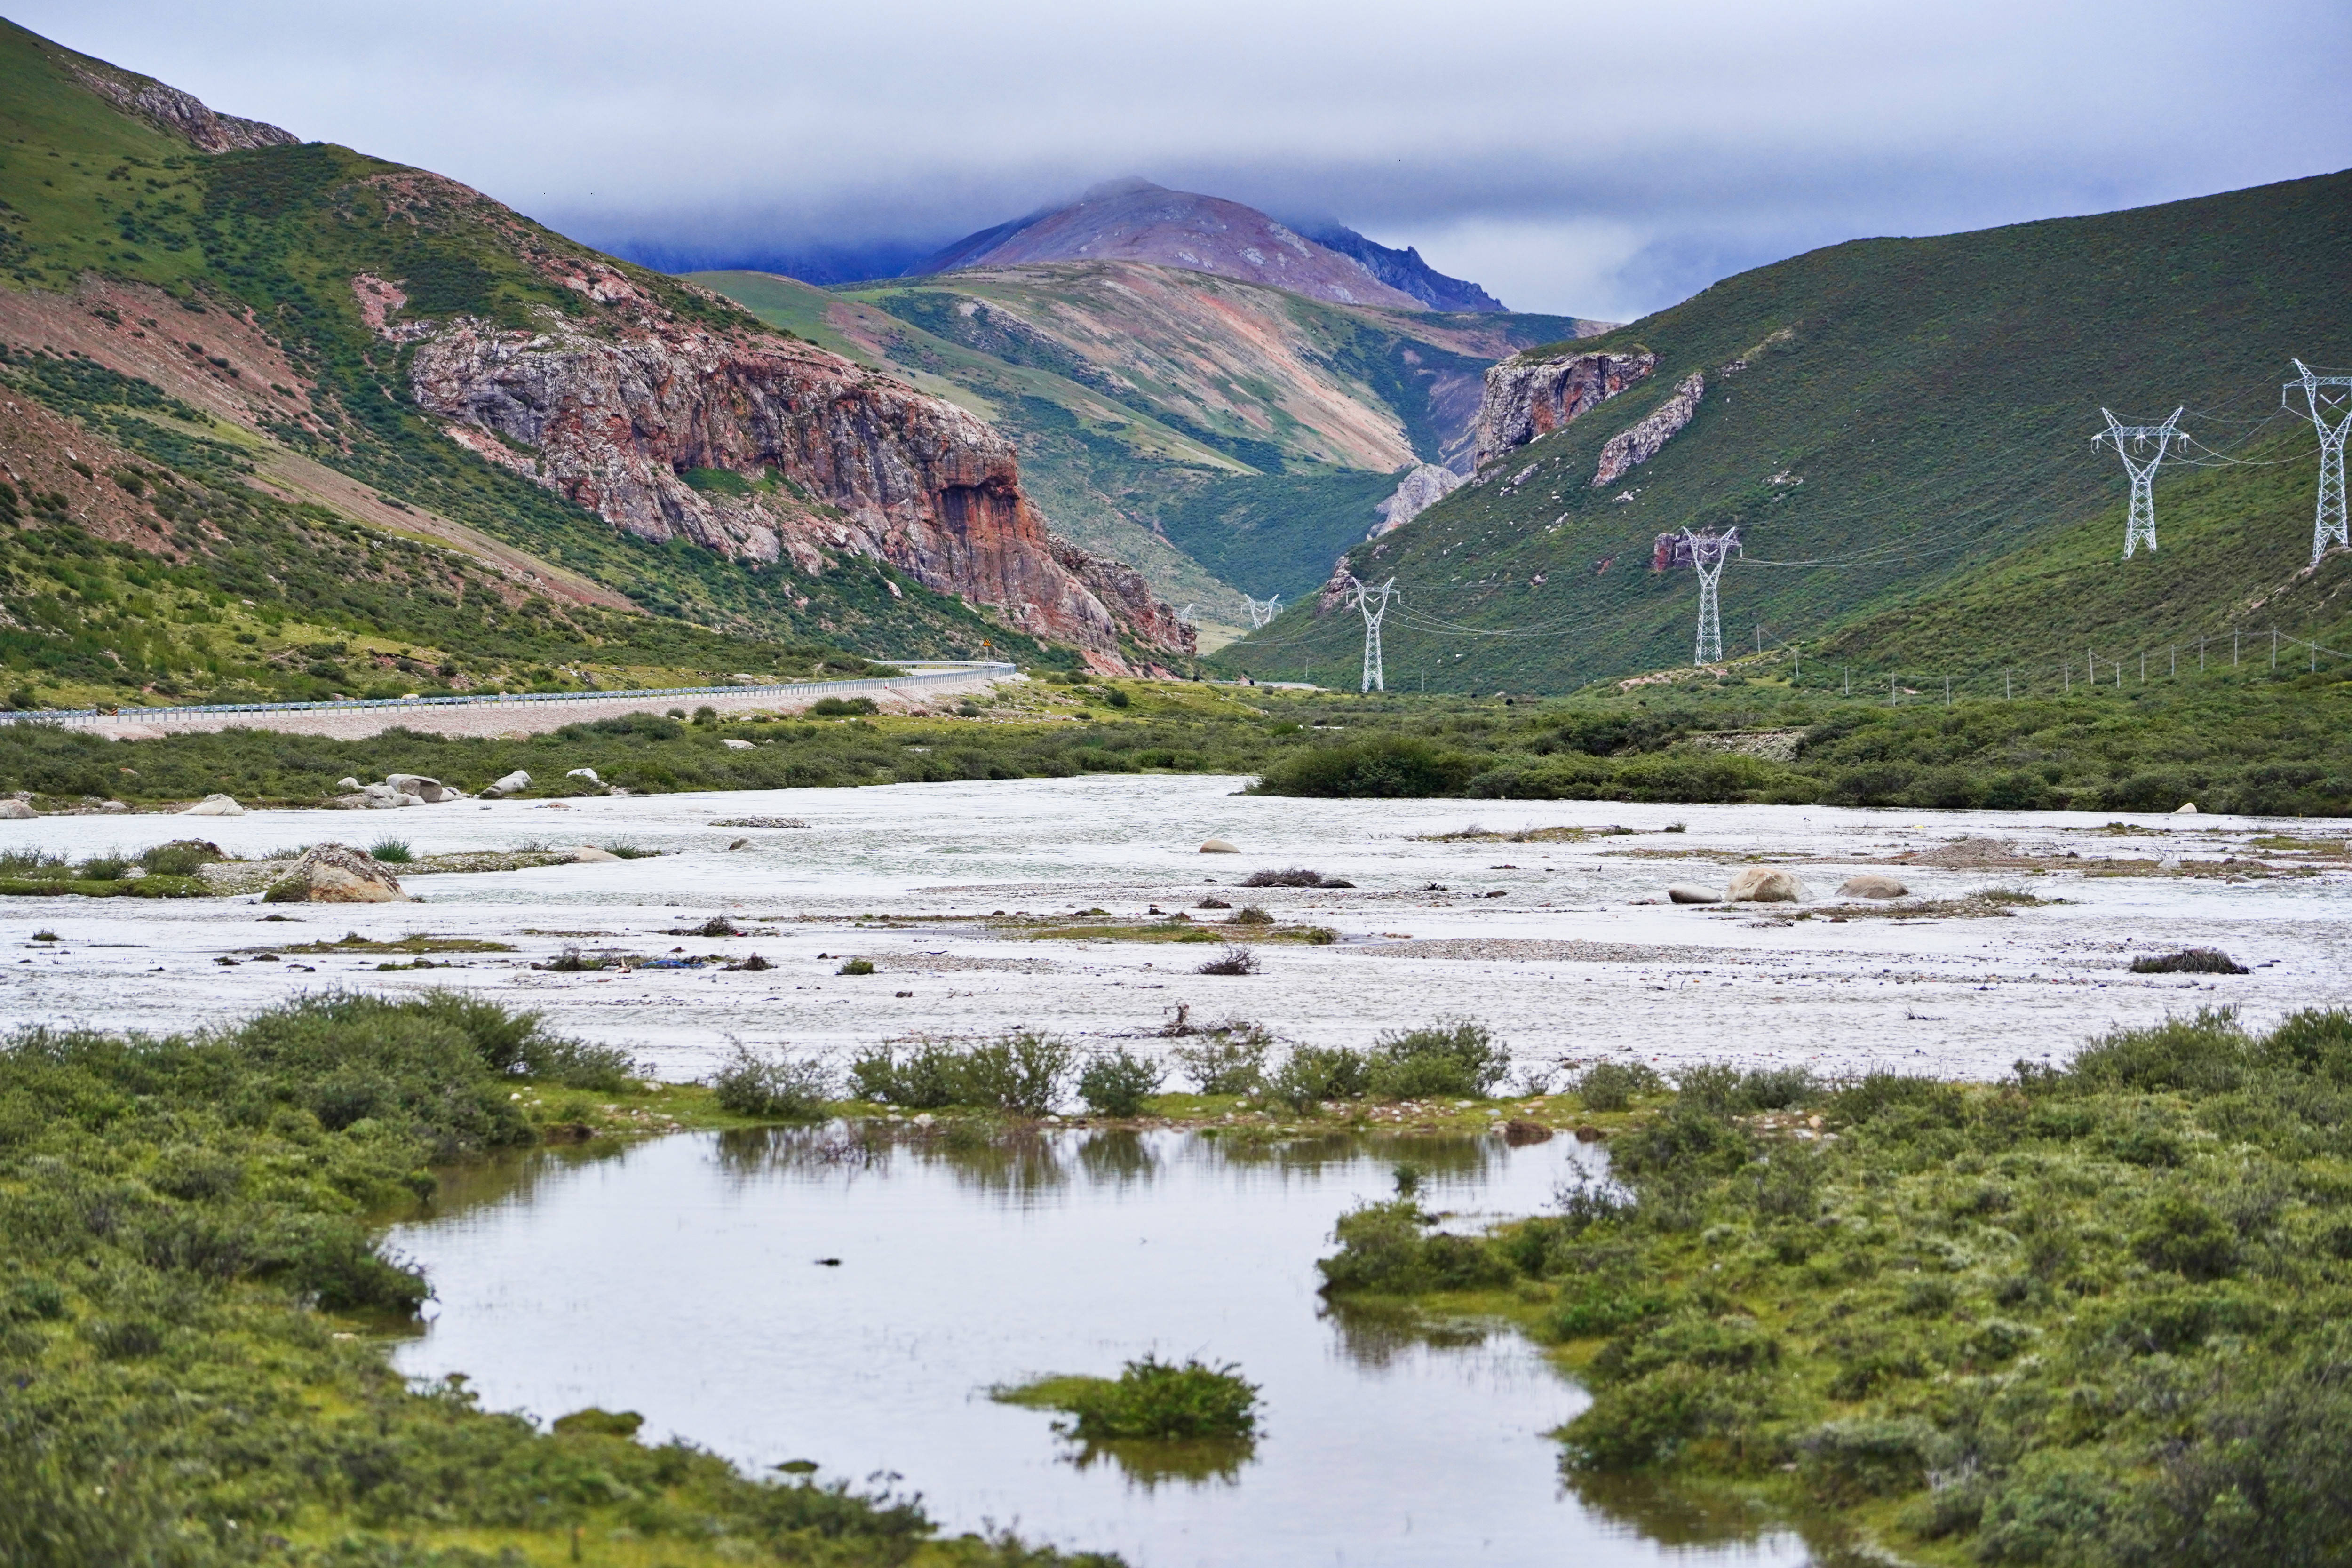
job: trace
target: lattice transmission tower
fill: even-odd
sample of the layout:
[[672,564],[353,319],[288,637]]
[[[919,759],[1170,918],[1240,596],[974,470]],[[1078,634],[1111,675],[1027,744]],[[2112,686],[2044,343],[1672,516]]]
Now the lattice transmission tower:
[[[2184,405],[2160,426],[2123,426],[2108,409],[2101,408],[2108,427],[2092,437],[2094,445],[2109,440],[2120,456],[2132,483],[2124,557],[2128,560],[2142,542],[2153,552],[2157,547],[2156,526],[2152,492],[2153,478],[2172,440],[2179,435],[2175,427],[2185,408]],[[2154,452],[2148,452],[2149,442],[2154,442]]]
[[1280,595],[1276,593],[1262,602],[1245,594],[1244,597],[1250,616],[1253,629],[1261,629],[1274,621],[1279,614]]
[[2315,565],[2330,543],[2352,545],[2352,532],[2347,532],[2347,499],[2344,464],[2347,428],[2352,426],[2352,375],[2317,374],[2298,359],[2294,361],[2299,379],[2283,385],[2282,405],[2286,407],[2290,395],[2300,388],[2306,400],[2306,410],[2317,431],[2321,447],[2320,475],[2312,559]]
[[1362,615],[1366,626],[1360,691],[1385,690],[1382,663],[1381,624],[1388,605],[1395,591],[1395,580],[1393,576],[1376,590],[1368,589],[1361,582],[1350,579],[1352,602]]
[[1718,587],[1723,567],[1729,555],[1740,548],[1737,526],[1719,535],[1683,529],[1683,542],[1699,580],[1701,592],[1698,612],[1694,660],[1695,666],[1704,666],[1722,659]]

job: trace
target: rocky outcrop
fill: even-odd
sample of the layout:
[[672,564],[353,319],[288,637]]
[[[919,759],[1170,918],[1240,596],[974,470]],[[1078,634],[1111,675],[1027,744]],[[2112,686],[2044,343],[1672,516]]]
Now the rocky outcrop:
[[[659,308],[616,269],[572,265],[556,280],[610,310],[582,320],[549,312],[538,331],[506,330],[462,318],[426,336],[412,359],[412,390],[421,406],[449,420],[449,434],[478,453],[578,502],[626,531],[658,542],[679,537],[756,570],[778,565],[815,576],[840,552],[887,561],[927,586],[995,608],[1018,628],[1076,645],[1106,668],[1120,668],[1119,630],[1145,647],[1189,654],[1192,638],[1165,606],[1100,563],[1082,573],[1083,553],[1056,543],[1021,489],[1013,445],[973,415],[796,340],[683,322]],[[1091,584],[1116,585],[1108,604]]]
[[1374,508],[1381,520],[1366,537],[1374,538],[1401,527],[1468,481],[1448,468],[1433,464],[1421,464],[1406,474],[1395,493]]
[[1196,628],[1184,623],[1171,606],[1155,596],[1140,572],[1115,560],[1092,554],[1066,540],[1048,534],[1054,560],[1094,594],[1111,612],[1115,619],[1139,642],[1150,647],[1190,656],[1198,651]]
[[1568,424],[1651,374],[1658,363],[1654,353],[1638,350],[1580,353],[1530,361],[1512,359],[1490,367],[1486,371],[1482,402],[1473,428],[1477,467],[1481,467],[1513,449]]
[[322,843],[308,848],[284,875],[272,882],[263,896],[266,902],[307,902],[348,903],[413,901],[392,874],[366,852],[334,843]]
[[215,153],[235,150],[299,144],[300,138],[274,125],[218,113],[187,92],[86,57],[69,56],[67,62],[75,78],[85,87],[127,112],[137,115],[163,131],[179,135],[203,152]]
[[1664,404],[1629,428],[1610,438],[1602,447],[1591,486],[1596,488],[1611,483],[1639,464],[1649,459],[1692,419],[1705,392],[1705,377],[1696,371],[1680,382]]

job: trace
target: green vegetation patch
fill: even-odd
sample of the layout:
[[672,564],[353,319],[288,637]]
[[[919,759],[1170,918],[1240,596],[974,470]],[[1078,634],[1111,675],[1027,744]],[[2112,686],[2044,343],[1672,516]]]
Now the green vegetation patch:
[[379,1337],[407,1323],[430,1288],[415,1268],[383,1252],[372,1219],[434,1192],[432,1165],[529,1145],[585,1107],[678,1098],[639,1090],[624,1055],[551,1034],[535,1016],[443,992],[396,1002],[344,994],[304,999],[215,1033],[156,1039],[79,1031],[24,1030],[0,1042],[0,1561],[36,1567],[139,1563],[200,1568],[343,1563],[476,1564],[486,1539],[531,1563],[627,1559],[706,1568],[749,1560],[855,1565],[1052,1563],[1073,1560],[1004,1540],[941,1542],[913,1500],[800,1479],[763,1483],[686,1442],[640,1445],[629,1413],[579,1412],[542,1435],[527,1416],[485,1412],[461,1376],[420,1388],[393,1371]]
[[437,937],[416,933],[392,940],[369,939],[353,931],[340,939],[291,945],[277,949],[279,952],[307,954],[361,953],[393,953],[408,954],[506,952],[516,951],[511,944],[475,938]]
[[[1486,1293],[1580,1371],[1595,1400],[1559,1433],[1571,1481],[1600,1494],[1632,1474],[1732,1486],[1918,1561],[2187,1567],[2327,1560],[2352,1524],[2352,1340],[2342,1328],[2352,1300],[2352,1013],[2305,1012],[2258,1036],[2221,1011],[2105,1036],[2061,1068],[2023,1063],[2000,1084],[1953,1084],[1886,1074],[1825,1085],[1801,1072],[1697,1068],[1612,1137],[1610,1175],[1563,1188],[1553,1212],[1466,1239],[1433,1230],[1407,1195],[1347,1215],[1323,1273],[1334,1295]],[[1649,1085],[1591,1085],[1633,1103]]]
[[1247,1439],[1255,1436],[1260,1392],[1231,1364],[1213,1365],[1190,1357],[1181,1364],[1150,1355],[1127,1363],[1117,1379],[1062,1375],[991,1393],[999,1402],[1065,1412],[1071,1419],[1056,1426],[1066,1436],[1089,1443],[1130,1440],[1178,1441],[1206,1438]]

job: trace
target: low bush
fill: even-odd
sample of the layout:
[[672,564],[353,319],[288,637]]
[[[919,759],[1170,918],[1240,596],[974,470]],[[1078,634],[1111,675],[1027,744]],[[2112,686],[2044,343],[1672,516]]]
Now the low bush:
[[1399,1296],[1435,1290],[1482,1290],[1507,1286],[1517,1277],[1511,1265],[1486,1239],[1435,1231],[1413,1197],[1407,1194],[1391,1200],[1363,1205],[1341,1216],[1334,1226],[1339,1251],[1318,1262],[1326,1294]]
[[1380,1037],[1371,1057],[1365,1091],[1380,1099],[1402,1100],[1439,1097],[1485,1098],[1509,1070],[1509,1052],[1485,1026],[1470,1021],[1455,1021]]
[[1160,1089],[1165,1071],[1157,1062],[1121,1047],[1092,1056],[1079,1072],[1076,1088],[1081,1100],[1092,1112],[1104,1116],[1132,1117],[1140,1112],[1147,1099]]
[[1054,1036],[1023,1030],[989,1042],[966,1047],[928,1041],[906,1052],[885,1046],[858,1055],[849,1068],[854,1096],[915,1110],[957,1107],[1043,1115],[1058,1103],[1076,1060],[1075,1048]]
[[772,1121],[808,1121],[823,1116],[835,1088],[831,1072],[818,1060],[764,1057],[738,1043],[709,1082],[720,1107],[737,1115]]
[[1256,973],[1260,968],[1256,955],[1248,946],[1228,944],[1219,954],[1198,966],[1196,973],[1208,975],[1238,976]]
[[1294,1047],[1266,1087],[1272,1098],[1299,1112],[1309,1112],[1326,1101],[1360,1099],[1369,1092],[1372,1063],[1367,1053],[1345,1047],[1301,1046]]
[[1317,871],[1300,868],[1276,870],[1264,869],[1251,873],[1241,880],[1240,886],[1256,888],[1351,889],[1354,884],[1347,879],[1328,878]]
[[2246,974],[2249,970],[2226,954],[2212,949],[2195,948],[2179,951],[2167,955],[2136,958],[2129,966],[2130,972],[2137,973],[2200,973]]
[[1249,789],[1254,794],[1342,798],[1418,798],[1462,795],[1481,766],[1475,758],[1441,749],[1418,738],[1391,735],[1307,750],[1267,767]]
[[1629,1109],[1636,1098],[1660,1092],[1665,1085],[1656,1071],[1641,1063],[1600,1063],[1587,1069],[1575,1082],[1575,1091],[1587,1110],[1598,1113],[1618,1112]]
[[1265,1063],[1273,1043],[1271,1037],[1255,1026],[1204,1031],[1205,1037],[1195,1043],[1175,1047],[1171,1054],[1202,1095],[1248,1096],[1265,1088]]
[[875,965],[869,961],[862,958],[851,958],[843,962],[835,972],[840,976],[869,976],[876,973]]
[[405,839],[384,837],[376,841],[368,850],[369,855],[377,861],[387,864],[409,864],[415,859],[410,844]]
[[816,700],[808,710],[812,716],[828,718],[867,716],[879,713],[878,703],[870,697],[860,696],[852,698],[826,697]]
[[1260,1391],[1231,1364],[1213,1365],[1192,1357],[1180,1363],[1148,1355],[1127,1363],[1118,1379],[1078,1377],[1050,1378],[1023,1388],[998,1391],[1000,1400],[1066,1411],[1072,1419],[1057,1426],[1066,1436],[1086,1442],[1248,1440],[1255,1436]]

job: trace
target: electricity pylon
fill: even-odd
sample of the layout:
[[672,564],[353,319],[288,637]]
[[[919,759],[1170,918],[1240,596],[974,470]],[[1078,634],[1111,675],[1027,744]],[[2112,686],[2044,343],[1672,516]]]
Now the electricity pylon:
[[1360,691],[1385,690],[1381,627],[1387,605],[1395,590],[1395,580],[1393,576],[1376,590],[1370,590],[1360,582],[1350,579],[1353,604],[1362,615],[1365,622],[1365,639]]
[[2283,385],[2282,405],[2286,407],[2288,395],[2300,387],[2305,397],[2307,412],[2318,432],[2321,447],[2320,476],[2312,560],[2315,565],[2330,543],[2352,545],[2352,533],[2348,533],[2344,462],[2347,427],[2352,426],[2352,375],[2323,375],[2314,372],[2298,359],[2294,362],[2300,379]]
[[1730,552],[1739,547],[1737,527],[1720,534],[1695,532],[1686,527],[1683,531],[1701,586],[1694,662],[1696,667],[1721,660],[1722,649],[1719,618],[1718,584],[1723,566]]
[[1244,597],[1250,616],[1253,629],[1262,629],[1278,616],[1280,595],[1276,593],[1262,602],[1245,594]]
[[[2152,493],[2152,479],[2173,438],[2178,435],[2175,426],[2185,407],[2179,407],[2160,426],[2123,426],[2108,409],[2101,408],[2108,427],[2092,437],[2094,446],[2104,440],[2111,441],[2126,467],[2131,484],[2124,558],[2129,559],[2142,542],[2153,552],[2158,547]],[[2150,441],[2154,441],[2154,452],[2136,460],[2132,450],[2136,447],[2145,453]]]

